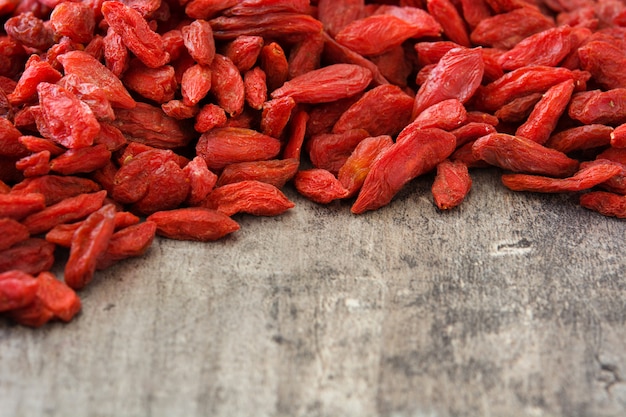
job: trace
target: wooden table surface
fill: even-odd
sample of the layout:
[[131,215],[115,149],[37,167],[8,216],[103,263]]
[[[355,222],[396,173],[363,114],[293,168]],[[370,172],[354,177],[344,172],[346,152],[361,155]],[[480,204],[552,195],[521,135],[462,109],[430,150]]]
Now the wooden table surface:
[[351,215],[347,203],[319,206],[289,192],[297,206],[276,219],[238,216],[242,230],[221,241],[207,244],[157,240],[144,258],[129,260],[103,272],[82,293],[83,313],[69,324],[54,323],[35,330],[0,321],[0,417],[39,416],[422,416],[437,417],[460,416],[626,416],[626,222],[598,215],[577,206],[575,196],[513,193],[500,185],[497,171],[475,172],[473,190],[461,207],[446,213],[438,212],[431,201],[429,176],[414,181],[386,208],[359,216]]

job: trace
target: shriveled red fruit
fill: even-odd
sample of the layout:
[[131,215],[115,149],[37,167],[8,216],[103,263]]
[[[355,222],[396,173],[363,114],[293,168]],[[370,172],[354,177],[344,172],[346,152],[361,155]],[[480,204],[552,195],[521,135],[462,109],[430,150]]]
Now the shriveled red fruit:
[[411,180],[434,169],[438,163],[449,157],[455,149],[456,139],[452,134],[439,129],[422,129],[409,125],[399,134],[395,144],[386,149],[373,163],[355,202],[352,206],[351,211],[356,214],[382,207],[388,204],[399,191]]
[[164,47],[163,41],[159,35],[151,29],[148,23],[139,12],[122,3],[113,1],[106,1],[102,3],[101,10],[105,20],[111,28],[121,36],[122,40],[128,49],[132,51],[145,65],[151,68],[157,68],[169,62],[170,58]]
[[21,221],[28,228],[30,233],[34,235],[48,231],[57,224],[79,220],[87,216],[101,207],[106,196],[106,191],[102,190],[94,193],[84,194],[80,194],[74,197],[70,197],[56,203],[28,216]]
[[333,133],[339,133],[358,128],[366,130],[371,136],[390,135],[396,135],[410,122],[414,99],[395,85],[381,85],[366,92],[351,106],[345,111],[333,126]]
[[200,19],[196,19],[188,25],[182,27],[182,32],[184,44],[188,52],[199,65],[210,66],[215,56],[216,51],[212,28],[207,21]]
[[69,175],[65,176],[52,174],[33,178],[25,179],[19,183],[15,184],[12,189],[12,194],[30,194],[35,193],[43,195],[45,205],[48,206],[58,203],[65,199],[76,196],[80,194],[93,193],[101,190],[100,185],[92,180],[82,177]]
[[[484,64],[481,51],[477,49],[455,48],[445,54],[430,73],[429,77],[417,92],[413,109],[413,118],[417,117],[421,112],[430,106],[446,99],[458,99],[461,103],[465,103],[474,95],[482,80],[484,72]],[[456,76],[456,74],[464,74],[463,78]]]
[[372,80],[372,73],[366,68],[357,65],[349,64],[333,64],[310,72],[294,78],[288,81],[281,87],[275,90],[271,94],[271,98],[279,98],[287,96],[291,97],[298,103],[319,103],[330,102],[353,96],[363,91],[369,85]]
[[437,172],[433,183],[431,189],[436,206],[441,210],[448,210],[458,206],[464,200],[471,188],[472,182],[467,165],[460,161],[454,161],[446,160],[441,162],[437,166]]
[[593,192],[586,193],[581,196],[579,201],[581,206],[607,216],[621,218],[626,218],[626,196],[604,191],[591,191]]
[[44,209],[46,205],[46,200],[44,195],[36,192],[26,192],[24,193],[10,193],[0,194],[0,217],[5,217],[19,220]]
[[29,274],[18,270],[13,270],[0,273],[0,312],[4,312],[27,306],[34,301],[38,289],[39,281]]
[[97,270],[105,269],[114,264],[120,261],[128,258],[141,256],[145,254],[151,245],[156,234],[157,224],[151,221],[144,221],[137,224],[128,226],[113,233],[109,241],[106,251],[97,259],[96,266]]
[[11,310],[8,315],[18,323],[26,326],[35,327],[39,327],[51,320],[56,319],[68,322],[80,312],[82,305],[80,299],[75,292],[62,281],[58,279],[50,272],[42,272],[37,276],[38,286],[35,298],[32,303],[22,308]]
[[317,203],[323,204],[327,204],[335,200],[342,199],[348,197],[349,191],[343,187],[342,183],[329,171],[321,168],[314,168],[305,170],[299,171],[294,178],[294,185],[296,189],[300,194]]
[[432,32],[426,32],[423,28],[412,25],[408,22],[400,18],[390,14],[376,14],[351,22],[340,30],[335,37],[336,41],[356,52],[362,55],[368,56],[380,54],[402,44],[405,41],[412,37],[425,36],[437,36],[439,33],[438,27],[434,26]]
[[192,208],[182,208],[166,211],[162,211],[154,213],[147,217],[147,221],[153,222],[157,225],[156,234],[171,239],[197,241],[212,241],[220,239],[236,231],[240,228],[238,223],[233,220],[227,215],[215,210],[201,207],[194,207]]
[[104,91],[109,101],[119,107],[129,109],[134,108],[136,103],[122,83],[114,73],[88,53],[81,51],[69,51],[58,57],[59,62],[61,63],[66,74],[75,74],[83,80],[96,85]]
[[597,160],[586,165],[572,176],[567,178],[556,178],[525,174],[506,174],[502,176],[502,182],[508,188],[517,191],[525,191],[551,193],[584,191],[607,181],[616,175],[622,172],[623,166],[617,163],[605,160]]
[[201,135],[196,146],[196,151],[198,155],[204,158],[209,169],[219,170],[230,164],[241,162],[274,159],[279,153],[281,148],[281,144],[279,140],[250,129],[229,127],[217,128]]
[[309,157],[314,167],[324,169],[336,174],[360,142],[364,139],[370,136],[368,132],[362,129],[354,129],[338,133],[321,134],[311,137],[306,144],[306,148],[309,154]]
[[278,188],[271,184],[255,180],[246,180],[227,184],[216,188],[210,193],[202,204],[205,207],[214,209],[227,215],[231,216],[237,213],[244,213],[259,216],[275,216],[281,214],[295,206]]
[[55,260],[54,255],[55,245],[42,239],[32,237],[28,239],[13,245],[11,247],[0,252],[0,272],[4,272],[12,270],[18,270],[33,275],[35,275],[41,272],[50,270],[54,264]]
[[196,155],[183,169],[183,173],[186,175],[189,182],[189,193],[186,199],[187,203],[192,206],[200,204],[216,185],[218,179],[217,175],[208,169],[206,162],[202,157]]
[[362,140],[356,147],[338,171],[337,177],[342,185],[348,192],[348,197],[355,195],[360,189],[375,159],[388,148],[393,145],[393,140],[391,136],[387,135],[380,135],[382,136],[369,137]]
[[480,138],[472,144],[472,151],[475,157],[495,166],[515,172],[526,173],[558,177],[566,177],[572,175],[578,168],[578,161],[567,156],[563,153],[556,150],[547,148],[531,140],[502,133],[493,133]]
[[41,118],[37,120],[38,129],[42,135],[68,148],[78,148],[92,145],[95,138],[98,134],[100,129],[99,123],[88,105],[66,89],[55,84],[42,82],[37,85],[37,90],[39,98],[39,105]]
[[249,180],[255,180],[271,184],[280,189],[285,185],[287,181],[291,180],[296,173],[299,166],[299,161],[294,158],[289,159],[278,159],[263,161],[256,161],[235,163],[226,166],[221,173],[217,181],[217,186],[222,186],[231,183]]

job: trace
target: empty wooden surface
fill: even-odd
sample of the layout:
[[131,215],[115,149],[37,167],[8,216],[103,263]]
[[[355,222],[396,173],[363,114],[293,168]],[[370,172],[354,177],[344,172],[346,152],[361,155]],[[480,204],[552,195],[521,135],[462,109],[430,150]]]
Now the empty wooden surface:
[[460,208],[444,213],[436,211],[429,193],[430,177],[415,180],[386,208],[360,216],[350,215],[348,204],[317,205],[290,194],[298,206],[277,218],[237,217],[242,230],[221,241],[207,244],[157,240],[145,258],[127,261],[103,272],[82,293],[83,313],[69,324],[52,324],[35,330],[0,321],[0,417],[8,416],[430,416],[626,416],[626,298],[625,223],[578,208],[574,196],[515,193],[503,189],[495,171],[475,172],[473,191]]

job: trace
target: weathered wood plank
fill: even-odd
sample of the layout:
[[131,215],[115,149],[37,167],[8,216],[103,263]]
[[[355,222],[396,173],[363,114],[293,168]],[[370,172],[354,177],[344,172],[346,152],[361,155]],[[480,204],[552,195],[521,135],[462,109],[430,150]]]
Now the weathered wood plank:
[[35,331],[0,321],[0,416],[65,415],[104,416],[493,416],[618,416],[626,414],[626,300],[625,223],[578,208],[571,196],[547,196],[506,192],[492,171],[476,173],[472,193],[461,207],[448,213],[437,213],[428,194],[429,177],[414,182],[386,209],[353,217],[347,205],[319,206],[297,198],[297,208],[278,218],[240,217],[242,230],[222,241],[204,245],[158,240],[145,258],[129,261],[101,273],[83,293],[83,314],[68,325],[54,324]]

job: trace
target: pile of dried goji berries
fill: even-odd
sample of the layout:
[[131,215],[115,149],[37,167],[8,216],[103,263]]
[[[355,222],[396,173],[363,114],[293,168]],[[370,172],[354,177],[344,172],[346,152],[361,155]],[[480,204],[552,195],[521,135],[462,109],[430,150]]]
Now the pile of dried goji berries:
[[[355,214],[385,206],[407,182],[434,171],[433,198],[440,210],[457,206],[471,189],[470,170],[493,165],[505,171],[501,181],[512,190],[580,193],[580,205],[610,216],[626,217],[626,4],[619,0],[421,0],[372,3],[362,0],[127,0],[122,1],[0,0],[4,31],[0,39],[0,312],[19,323],[37,327],[53,319],[68,321],[82,308],[76,292],[89,283],[97,270],[145,252],[156,236],[209,242],[239,230],[233,214],[277,215],[295,206],[280,190],[288,183],[313,202],[349,201]],[[49,272],[60,249],[69,252],[62,279]]]

